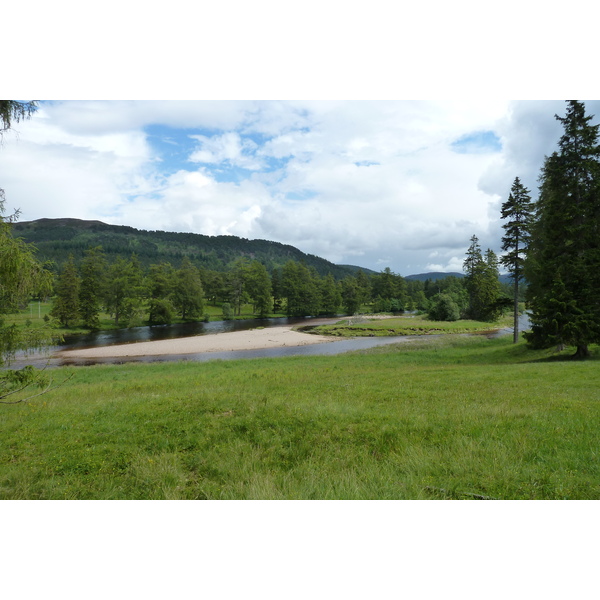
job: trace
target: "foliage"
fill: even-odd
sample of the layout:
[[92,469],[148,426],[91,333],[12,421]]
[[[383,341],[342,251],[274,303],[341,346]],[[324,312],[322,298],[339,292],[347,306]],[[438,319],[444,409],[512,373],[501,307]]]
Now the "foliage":
[[315,279],[306,265],[292,261],[288,261],[282,270],[282,292],[286,300],[286,312],[288,316],[305,316],[318,314],[320,301],[319,292]]
[[0,141],[4,133],[12,128],[13,123],[17,123],[23,120],[30,118],[37,109],[37,101],[31,101],[27,102],[8,100],[0,100]]
[[139,261],[133,254],[130,259],[126,260],[120,257],[109,267],[104,301],[107,309],[113,316],[117,327],[124,321],[129,326],[134,326],[141,323],[142,298],[145,292],[144,276]]
[[[15,311],[32,295],[36,295],[40,298],[48,294],[51,286],[51,275],[36,258],[34,248],[23,241],[13,237],[11,229],[19,214],[19,210],[9,217],[4,217],[5,193],[0,188],[0,367],[10,362],[18,351],[36,349],[49,345],[55,338],[47,327],[33,328],[28,320],[23,328],[15,324],[6,324],[2,316]],[[15,400],[5,401],[6,397],[23,392],[32,386],[43,387],[47,382],[46,377],[39,371],[30,367],[19,370],[4,370],[0,376],[0,400],[2,404],[11,404],[23,402],[32,396],[26,392]],[[29,118],[36,111],[36,102],[25,102],[0,100],[0,141],[3,134],[10,129],[13,123]],[[41,394],[48,390],[48,386]]]
[[111,225],[100,222],[66,219],[45,219],[18,223],[15,231],[28,242],[35,244],[42,260],[52,260],[61,265],[71,252],[78,263],[88,248],[101,246],[111,264],[118,256],[126,260],[135,252],[144,268],[163,262],[169,262],[176,268],[180,267],[184,257],[188,257],[196,267],[224,273],[228,271],[236,259],[244,257],[258,260],[271,273],[276,269],[280,269],[290,260],[306,264],[322,276],[332,273],[337,280],[356,273],[357,267],[336,265],[322,258],[302,252],[293,246],[265,240],[250,240],[233,236],[211,236],[199,234],[140,230],[131,227]]
[[342,303],[341,285],[335,281],[333,275],[329,274],[325,278],[320,278],[318,282],[320,302],[320,307],[319,314],[330,315],[336,315],[340,308]]
[[222,316],[223,320],[232,320],[234,316],[234,312],[232,307],[231,304],[226,302],[222,304]]
[[583,358],[589,355],[588,344],[600,341],[600,305],[597,300],[600,293],[600,171],[600,146],[598,142],[598,125],[589,124],[592,117],[586,115],[583,103],[569,100],[565,117],[555,116],[562,123],[564,131],[559,141],[559,149],[546,158],[540,177],[540,190],[532,232],[532,241],[526,264],[525,274],[529,283],[528,296],[531,312],[532,331],[524,334],[531,347],[540,348],[566,344],[576,346],[576,357]]
[[270,314],[273,309],[273,305],[271,285],[271,279],[265,267],[258,260],[254,260],[245,268],[244,277],[246,291],[253,305],[253,312],[260,318],[265,318]]
[[489,248],[483,258],[477,236],[473,235],[463,266],[466,274],[465,283],[469,296],[469,305],[467,314],[471,319],[486,321],[492,321],[498,318],[501,312],[499,302],[501,290],[498,278],[498,263],[496,254]]
[[458,305],[449,294],[440,294],[435,297],[433,303],[428,312],[428,317],[433,320],[438,321],[456,321],[460,319],[460,310]]
[[79,306],[79,293],[81,280],[78,275],[72,254],[64,267],[56,285],[56,293],[52,310],[51,315],[59,320],[60,324],[64,327],[69,327],[77,321],[80,315]]
[[185,257],[181,266],[176,272],[173,293],[173,304],[183,320],[191,320],[200,318],[203,314],[204,306],[203,296],[204,296],[199,270],[192,263],[189,258]]
[[79,294],[79,311],[84,325],[90,329],[100,329],[100,324],[99,316],[101,309],[101,304],[106,285],[107,262],[101,247],[95,247],[87,250],[80,267],[81,279]]
[[501,206],[501,219],[508,219],[503,225],[505,233],[502,239],[502,250],[507,253],[500,258],[500,263],[506,267],[513,282],[513,342],[517,344],[519,335],[519,285],[523,277],[524,259],[530,240],[533,215],[533,203],[531,202],[530,191],[522,184],[517,176],[513,183],[508,200]]

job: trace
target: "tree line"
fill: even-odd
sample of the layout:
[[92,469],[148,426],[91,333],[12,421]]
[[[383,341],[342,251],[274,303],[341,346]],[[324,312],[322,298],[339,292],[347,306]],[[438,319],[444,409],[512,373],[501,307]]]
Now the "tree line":
[[440,294],[452,294],[460,306],[457,318],[468,311],[467,292],[462,278],[450,277],[435,282],[408,280],[386,268],[380,273],[366,273],[362,271],[337,281],[331,273],[320,275],[315,268],[291,259],[283,267],[272,269],[271,274],[259,260],[238,257],[225,272],[198,267],[186,256],[178,268],[165,261],[144,268],[135,253],[128,259],[118,257],[110,263],[101,246],[87,249],[79,264],[71,254],[55,279],[51,314],[66,328],[80,324],[91,329],[100,328],[100,313],[109,313],[117,326],[135,326],[143,324],[168,324],[177,320],[200,320],[204,318],[206,305],[222,307],[222,318],[227,319],[240,315],[244,306],[251,305],[253,314],[259,318],[282,314],[292,317],[344,314],[353,314],[367,309],[374,312],[402,312],[406,310],[426,311],[438,304]]

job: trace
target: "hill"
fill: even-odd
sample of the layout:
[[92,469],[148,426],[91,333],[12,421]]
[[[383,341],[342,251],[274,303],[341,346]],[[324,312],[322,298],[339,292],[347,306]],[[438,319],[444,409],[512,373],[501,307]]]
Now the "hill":
[[[314,268],[321,275],[332,274],[337,280],[356,273],[361,267],[346,265],[336,265],[320,257],[304,253],[293,246],[266,240],[250,240],[233,236],[210,236],[199,234],[139,230],[129,226],[111,225],[98,221],[63,218],[19,222],[14,225],[14,235],[34,244],[38,251],[37,256],[42,261],[52,261],[61,266],[71,253],[78,262],[88,248],[101,246],[110,262],[120,256],[129,258],[134,252],[145,267],[167,261],[177,267],[185,256],[189,257],[197,266],[217,271],[225,271],[232,262],[241,257],[259,260],[270,271],[281,267],[290,259]],[[369,269],[362,269],[369,274]]]
[[[430,273],[425,273],[410,275],[405,277],[405,279],[410,280],[424,281],[428,280],[435,281],[439,279],[443,279],[451,276],[459,278],[463,278],[465,276],[464,273],[456,272],[428,272]],[[510,277],[506,274],[501,274],[499,277],[499,281],[502,283],[511,283]]]
[[429,280],[434,281],[446,278],[451,276],[460,278],[464,277],[464,273],[452,272],[428,272],[430,273],[425,273],[410,275],[406,276],[405,279],[410,280],[424,281]]

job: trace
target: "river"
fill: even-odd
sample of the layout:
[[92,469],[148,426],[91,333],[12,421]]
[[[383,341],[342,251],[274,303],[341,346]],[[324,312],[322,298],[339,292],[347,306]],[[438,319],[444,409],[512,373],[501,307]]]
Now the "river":
[[[49,348],[45,354],[20,354],[10,365],[14,370],[30,364],[36,367],[83,366],[98,364],[121,364],[125,362],[160,362],[187,361],[202,362],[214,360],[228,360],[250,358],[321,355],[334,355],[356,350],[360,350],[407,341],[418,336],[360,337],[310,345],[237,351],[200,353],[195,354],[116,358],[72,359],[48,358],[58,351],[171,339],[194,336],[247,330],[262,327],[272,327],[286,325],[298,325],[313,326],[340,321],[341,317],[328,319],[307,317],[305,318],[281,318],[216,321],[208,323],[192,323],[156,326],[148,326],[96,332],[89,334],[66,336],[63,344]],[[529,325],[527,315],[520,317],[520,330],[526,329]],[[512,328],[506,328],[497,331],[493,336],[512,334]]]

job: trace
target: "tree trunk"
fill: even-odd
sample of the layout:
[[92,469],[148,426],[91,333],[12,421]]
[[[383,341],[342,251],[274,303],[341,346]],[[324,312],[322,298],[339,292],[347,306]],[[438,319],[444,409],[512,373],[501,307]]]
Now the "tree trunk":
[[573,356],[574,359],[582,360],[590,357],[590,352],[587,344],[578,344],[576,352]]
[[519,336],[519,322],[518,299],[518,276],[515,277],[514,294],[514,326],[513,343],[517,344]]

